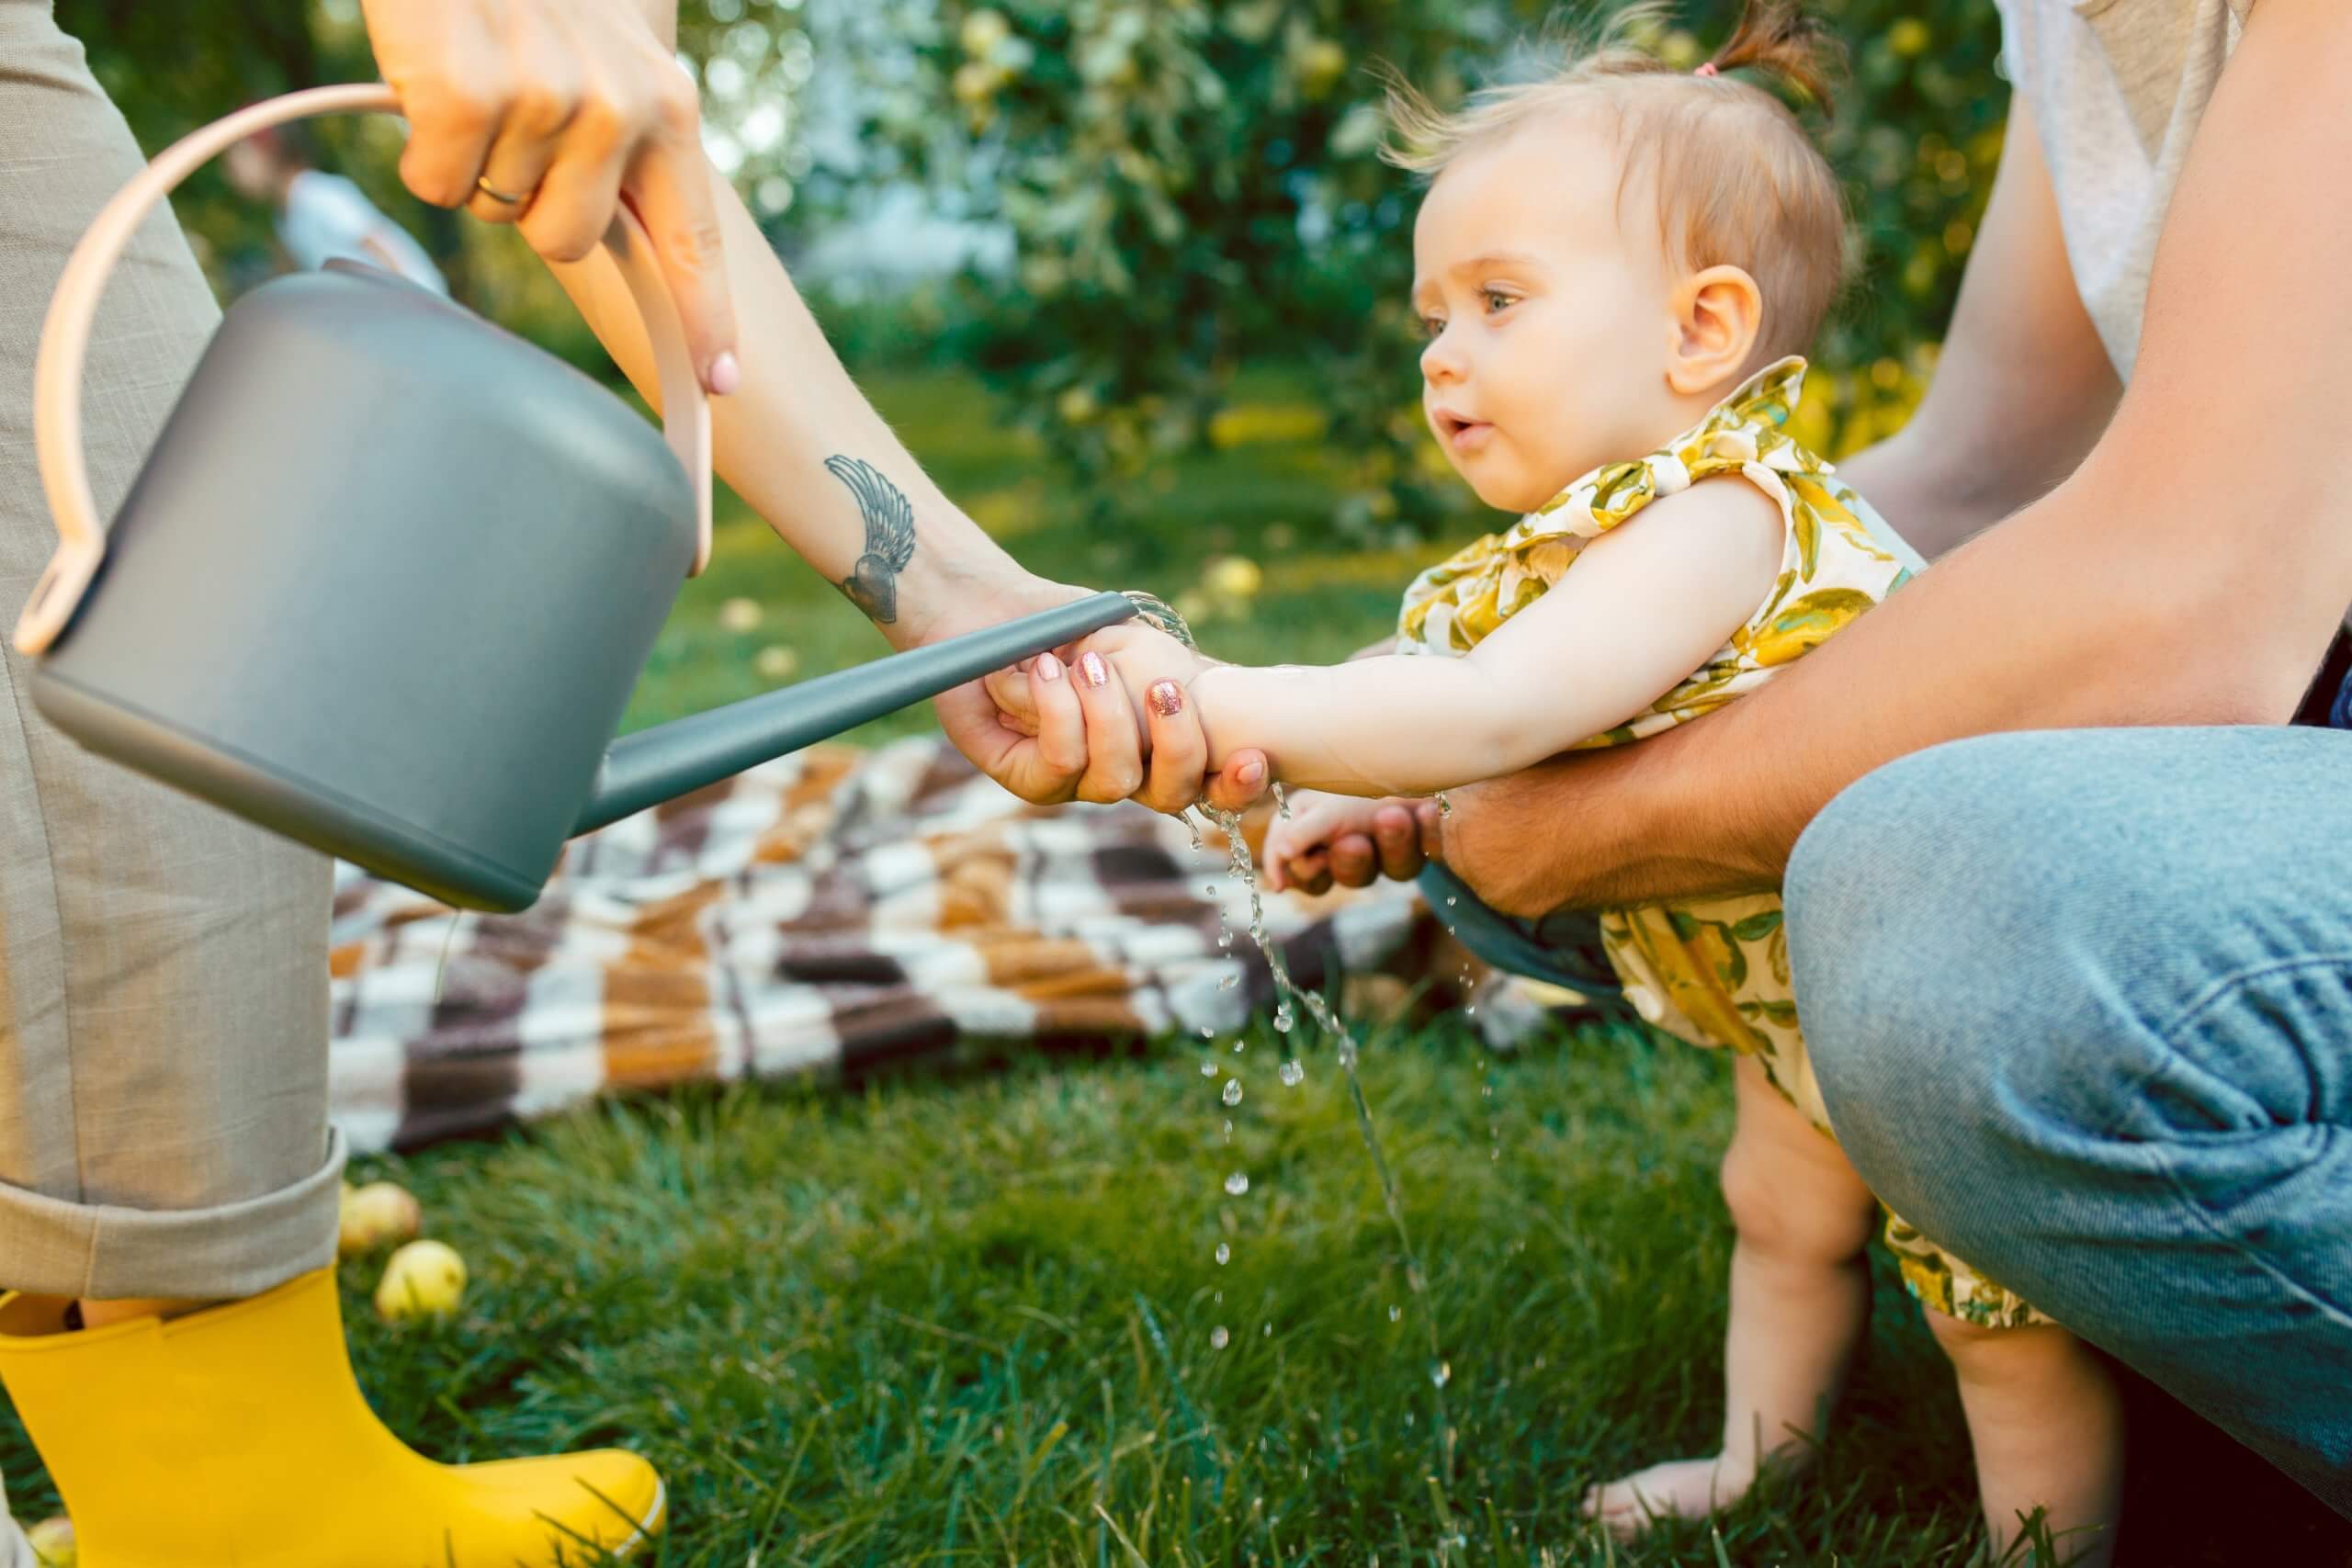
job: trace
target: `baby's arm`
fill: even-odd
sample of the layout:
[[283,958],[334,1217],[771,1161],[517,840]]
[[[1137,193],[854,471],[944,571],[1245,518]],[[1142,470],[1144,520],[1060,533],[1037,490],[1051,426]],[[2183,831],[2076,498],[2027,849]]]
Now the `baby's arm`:
[[1333,667],[1210,668],[1189,684],[1209,742],[1211,772],[1237,750],[1265,750],[1277,777],[1292,784],[1363,796],[1425,794],[1515,772],[1630,719],[1707,661],[1769,594],[1782,555],[1782,522],[1777,504],[1750,482],[1713,479],[1662,501],[1590,544],[1556,584],[1460,659],[1385,655]]

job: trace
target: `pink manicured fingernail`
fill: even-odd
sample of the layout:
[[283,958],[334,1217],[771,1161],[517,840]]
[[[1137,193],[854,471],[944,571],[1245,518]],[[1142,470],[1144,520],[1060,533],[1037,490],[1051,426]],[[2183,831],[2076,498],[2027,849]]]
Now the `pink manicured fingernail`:
[[721,353],[709,366],[707,381],[707,389],[712,394],[722,396],[732,394],[737,390],[741,381],[740,367],[732,351]]
[[1099,688],[1108,682],[1107,670],[1100,657],[1095,652],[1088,651],[1081,656],[1079,666],[1081,677],[1089,686]]
[[1063,674],[1063,668],[1058,660],[1050,653],[1038,655],[1035,662],[1035,673],[1043,681],[1059,681]]
[[1183,689],[1172,680],[1162,680],[1153,683],[1148,690],[1148,697],[1153,707],[1161,716],[1173,716],[1182,712],[1183,705]]
[[1242,764],[1238,773],[1238,782],[1246,786],[1254,786],[1261,781],[1265,773],[1265,765],[1262,760],[1253,758]]

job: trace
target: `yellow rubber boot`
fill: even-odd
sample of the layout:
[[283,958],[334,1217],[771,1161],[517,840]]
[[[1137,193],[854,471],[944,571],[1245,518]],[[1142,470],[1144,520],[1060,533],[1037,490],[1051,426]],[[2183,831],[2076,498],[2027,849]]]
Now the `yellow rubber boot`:
[[395,1438],[364,1402],[348,1362],[334,1277],[326,1269],[300,1277],[261,1296],[166,1321],[146,1318],[88,1331],[66,1332],[57,1307],[15,1295],[0,1298],[0,1375],[75,1525],[80,1568],[543,1568],[597,1562],[599,1549],[625,1556],[662,1526],[666,1500],[659,1476],[642,1458],[616,1450],[449,1467],[425,1459]]

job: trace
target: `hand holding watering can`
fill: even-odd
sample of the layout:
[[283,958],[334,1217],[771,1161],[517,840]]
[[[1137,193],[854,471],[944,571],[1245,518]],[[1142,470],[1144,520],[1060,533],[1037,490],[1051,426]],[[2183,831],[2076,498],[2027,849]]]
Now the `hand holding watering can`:
[[146,213],[193,168],[255,129],[312,113],[397,107],[391,87],[369,84],[311,90],[254,107],[175,143],[101,211],[69,262],[51,303],[36,368],[36,446],[62,545],[18,621],[17,647],[39,660],[32,692],[44,715],[84,745],[279,831],[460,906],[514,910],[535,899],[566,838],[1133,615],[1122,595],[1102,594],[608,743],[679,584],[709,557],[710,436],[703,386],[643,231],[626,206],[596,254],[627,283],[659,367],[665,442],[591,378],[437,296],[356,265],[273,280],[232,307],[109,529],[97,518],[81,448],[78,378],[93,314],[110,265]]
[[737,330],[721,252],[716,193],[701,147],[696,86],[674,54],[674,0],[499,0],[464,5],[365,0],[365,19],[379,73],[396,93],[412,132],[400,171],[410,191],[427,203],[465,209],[481,221],[512,224],[542,257],[556,263],[578,261],[596,250],[618,196],[634,209],[652,237],[652,259],[677,311],[691,361],[704,388],[719,396],[734,390]]

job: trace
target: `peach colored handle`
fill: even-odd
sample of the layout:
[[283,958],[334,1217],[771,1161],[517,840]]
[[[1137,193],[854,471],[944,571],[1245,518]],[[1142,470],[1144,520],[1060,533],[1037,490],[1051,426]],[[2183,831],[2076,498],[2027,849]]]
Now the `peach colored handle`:
[[[102,209],[70,256],[51,300],[37,355],[34,380],[34,426],[39,468],[61,542],[16,626],[13,646],[28,658],[46,651],[76,609],[105,555],[106,533],[91,490],[81,435],[81,376],[96,304],[119,254],[148,213],[189,174],[232,144],[268,126],[328,112],[398,111],[397,96],[385,83],[357,83],[310,89],[259,102],[184,137],[159,154]],[[642,225],[625,202],[590,264],[616,267],[644,320],[659,371],[666,438],[684,468],[695,497],[697,542],[690,576],[703,571],[711,551],[711,441],[708,411],[675,310]]]

